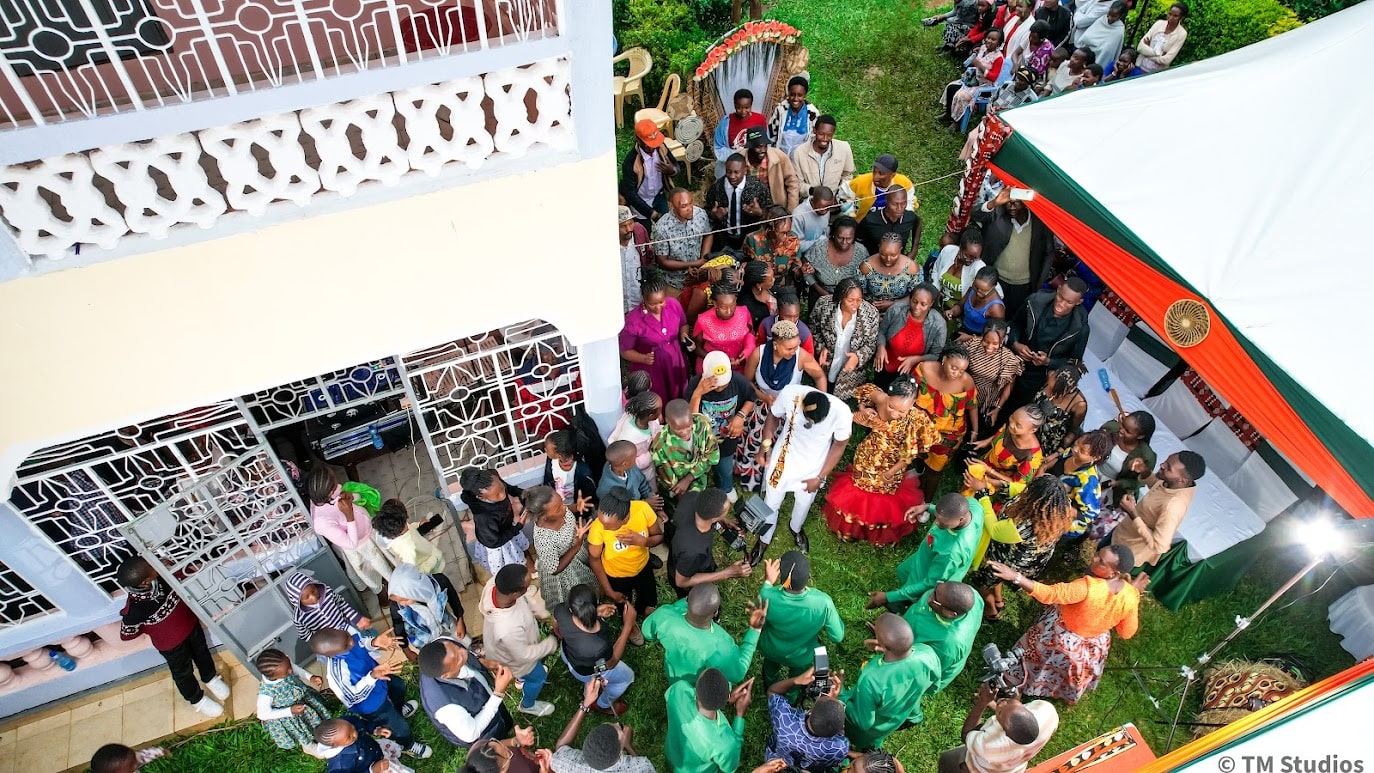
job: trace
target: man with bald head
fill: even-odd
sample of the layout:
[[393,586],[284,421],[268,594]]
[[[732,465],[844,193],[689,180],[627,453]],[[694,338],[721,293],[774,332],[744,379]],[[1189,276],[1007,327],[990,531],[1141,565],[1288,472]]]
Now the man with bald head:
[[502,703],[514,676],[508,668],[494,663],[484,664],[459,641],[442,636],[421,649],[418,659],[420,694],[425,711],[440,735],[455,746],[467,748],[481,739],[504,738],[514,730],[514,719]]
[[[980,688],[972,708],[965,721],[961,735],[965,738],[965,745],[944,752],[939,759],[938,770],[942,773],[956,773],[960,771],[1002,771],[1006,773],[1024,773],[1029,763],[1051,738],[1057,728],[1059,719],[1054,705],[1039,699],[1023,705],[1015,693],[998,695],[990,683],[984,683]],[[979,728],[979,721],[990,706],[995,713]]]
[[745,633],[741,644],[736,645],[730,634],[714,621],[720,611],[720,593],[715,583],[703,583],[693,587],[685,598],[656,610],[646,618],[642,626],[642,633],[646,641],[658,641],[665,650],[665,673],[670,684],[682,681],[693,682],[706,668],[717,668],[732,682],[742,681],[753,658],[766,615],[766,604],[750,608],[750,627]]
[[892,733],[903,727],[920,723],[923,718],[919,701],[941,675],[939,658],[929,646],[915,643],[911,627],[904,619],[894,613],[884,613],[873,624],[875,638],[865,641],[865,647],[877,653],[864,666],[853,686],[841,695],[841,699],[847,706],[845,728],[853,750],[869,750],[879,748]]
[[981,625],[984,603],[982,597],[970,586],[961,582],[948,581],[939,583],[906,611],[904,618],[912,628],[915,641],[930,646],[940,660],[941,676],[931,689],[932,693],[939,692],[949,685],[964,668]]
[[[991,503],[984,498],[984,503],[953,491],[941,497],[936,504],[933,523],[915,553],[897,567],[898,588],[890,591],[870,593],[869,609],[884,607],[900,614],[941,581],[962,581],[970,568],[982,535],[985,510],[991,511]],[[908,518],[915,514],[908,511]]]

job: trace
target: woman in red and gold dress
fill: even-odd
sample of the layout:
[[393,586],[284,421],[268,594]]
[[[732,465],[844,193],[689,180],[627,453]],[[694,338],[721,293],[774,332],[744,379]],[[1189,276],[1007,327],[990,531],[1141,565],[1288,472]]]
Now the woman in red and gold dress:
[[917,391],[915,382],[908,376],[900,375],[883,391],[871,383],[861,386],[854,393],[860,408],[853,415],[854,421],[873,430],[856,449],[851,467],[835,477],[823,509],[829,528],[844,539],[865,539],[876,545],[894,544],[915,530],[918,521],[906,513],[919,513],[924,500],[916,479],[905,475],[907,466],[940,439],[940,434],[926,413],[913,407]]

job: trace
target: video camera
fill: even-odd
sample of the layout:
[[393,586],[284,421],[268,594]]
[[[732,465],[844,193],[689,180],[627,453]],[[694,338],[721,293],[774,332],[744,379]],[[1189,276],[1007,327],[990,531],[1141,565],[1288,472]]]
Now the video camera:
[[732,550],[738,552],[743,552],[746,547],[746,541],[742,533],[737,529],[718,521],[713,524],[713,529],[720,534],[726,545]]
[[830,692],[833,687],[827,647],[819,646],[814,649],[814,669],[812,682],[803,687],[803,697],[808,700],[813,700]]
[[1013,669],[1021,663],[1025,653],[1023,648],[1015,646],[1004,655],[995,643],[989,643],[981,651],[988,671],[979,678],[980,683],[991,683],[1000,696],[1018,693],[1022,682],[1012,680],[1010,675]]

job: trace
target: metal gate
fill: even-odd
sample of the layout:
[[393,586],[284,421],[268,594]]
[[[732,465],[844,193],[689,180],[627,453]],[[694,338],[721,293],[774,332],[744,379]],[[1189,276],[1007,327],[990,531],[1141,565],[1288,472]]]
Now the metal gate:
[[305,510],[277,460],[266,447],[259,446],[234,459],[204,479],[174,492],[168,500],[119,528],[131,546],[145,557],[242,663],[251,663],[250,656],[272,645],[295,653],[294,610],[284,591],[282,579],[294,569],[312,570],[332,587],[347,583],[327,545],[312,530]]

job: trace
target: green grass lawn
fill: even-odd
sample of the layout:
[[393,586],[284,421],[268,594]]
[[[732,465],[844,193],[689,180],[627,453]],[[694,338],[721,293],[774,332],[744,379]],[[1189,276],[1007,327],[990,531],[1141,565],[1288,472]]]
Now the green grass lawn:
[[[880,153],[893,152],[912,181],[928,180],[957,170],[962,137],[944,132],[934,120],[936,95],[956,74],[957,65],[934,54],[940,30],[920,28],[917,12],[905,0],[780,0],[769,15],[799,27],[811,52],[812,100],[825,111],[837,115],[840,138],[851,142],[861,171]],[[1231,595],[1203,601],[1171,614],[1149,599],[1143,605],[1141,631],[1133,641],[1114,641],[1110,665],[1188,663],[1231,630],[1234,616],[1251,612],[1279,583],[1287,565],[1250,579]],[[841,543],[826,532],[818,512],[810,520],[814,584],[832,595],[849,628],[844,642],[832,649],[831,662],[854,680],[864,659],[865,622],[876,615],[863,609],[869,591],[887,589],[895,583],[895,566],[914,549],[914,538],[893,549]],[[1259,657],[1281,652],[1299,656],[1315,678],[1335,673],[1352,663],[1326,628],[1325,611],[1336,589],[1330,588],[1276,612],[1242,635],[1225,655]],[[177,748],[174,759],[148,766],[149,773],[180,770],[278,772],[319,770],[321,764],[299,753],[278,751],[254,722],[191,739]],[[1154,712],[1128,672],[1109,671],[1098,688],[1075,707],[1061,707],[1061,727],[1041,758],[1057,753],[1125,721],[1135,721],[1158,754],[1162,753],[1167,728],[1153,723]],[[922,726],[895,734],[886,745],[912,771],[934,771],[938,753],[959,743],[958,733],[982,668],[976,652],[967,670],[942,693],[926,699]],[[626,695],[631,707],[625,720],[635,728],[639,751],[663,766],[662,739],[666,720],[661,649],[649,645],[626,654],[639,679]],[[551,657],[554,674],[543,696],[559,706],[553,716],[534,722],[541,745],[553,744],[580,698],[581,686]],[[999,623],[983,626],[977,645],[992,641],[1008,648],[1031,623],[1039,607],[1019,593],[1009,591],[1007,612]],[[927,251],[937,242],[958,181],[949,179],[918,189]],[[724,626],[738,637],[745,628],[745,609],[761,581],[761,570],[755,577],[725,585]],[[744,771],[761,762],[768,726],[762,696],[767,686],[759,684],[747,720]],[[418,736],[436,747],[434,758],[413,765],[418,771],[455,771],[462,755],[444,745],[422,715],[416,722]],[[1081,557],[1056,557],[1049,580],[1070,579],[1081,572]],[[771,555],[778,556],[791,539],[783,534]],[[632,131],[627,127],[620,135],[623,149]],[[665,584],[660,591],[665,600],[672,597]],[[1311,590],[1300,586],[1290,598]]]

